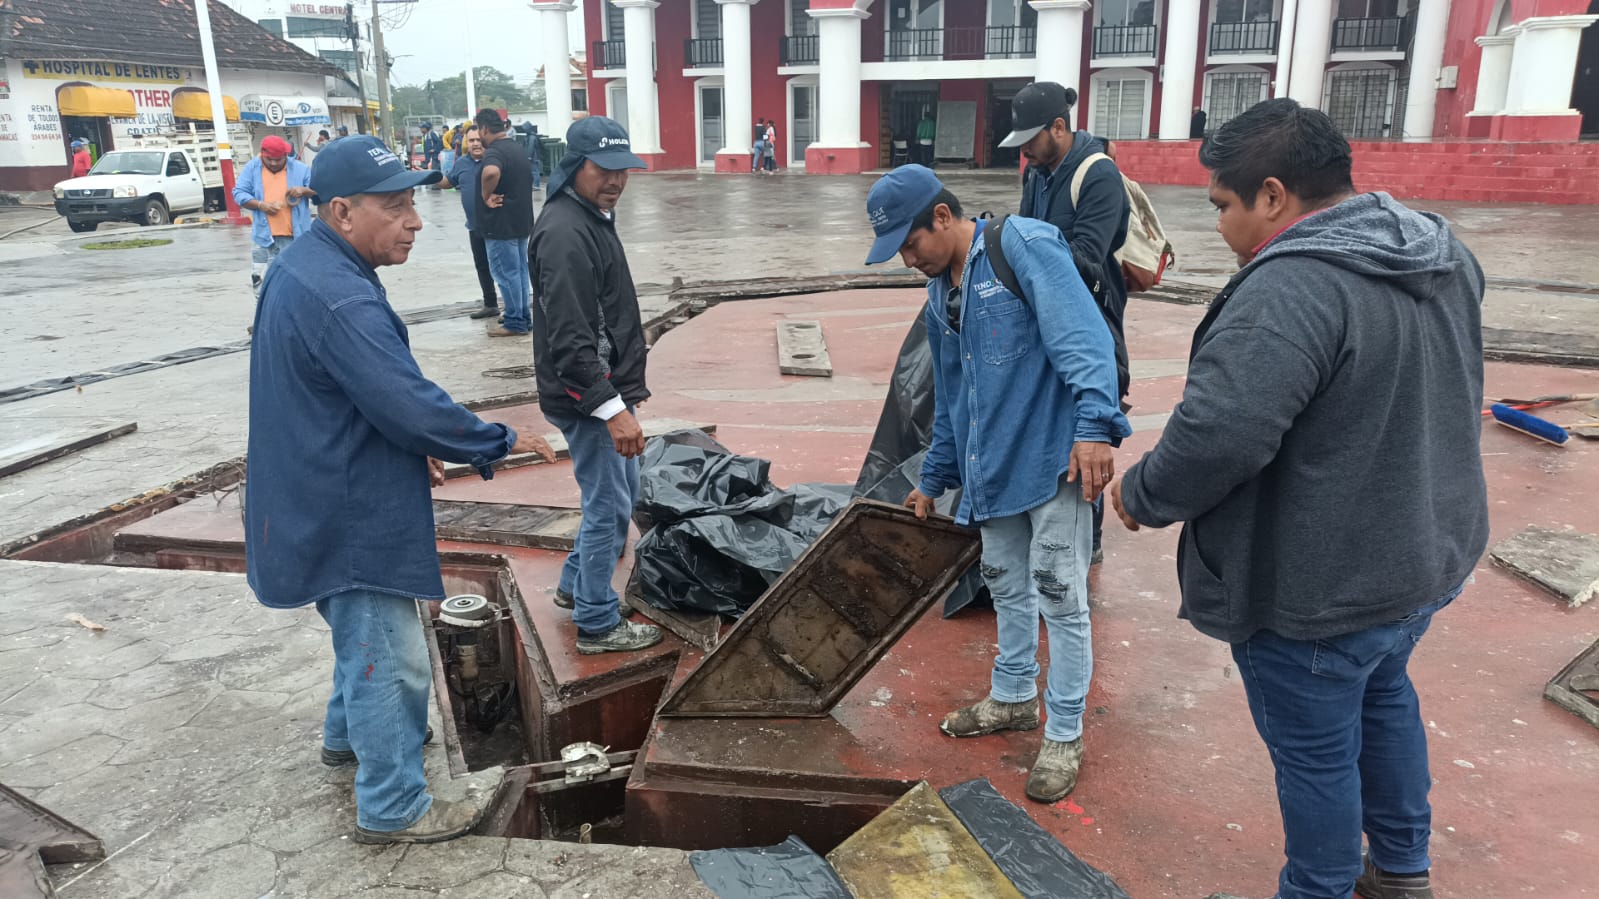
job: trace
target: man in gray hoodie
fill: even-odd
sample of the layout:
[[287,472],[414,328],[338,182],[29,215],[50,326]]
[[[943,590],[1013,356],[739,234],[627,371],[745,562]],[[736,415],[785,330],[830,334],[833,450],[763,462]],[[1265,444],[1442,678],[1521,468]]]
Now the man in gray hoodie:
[[1130,529],[1185,522],[1177,554],[1183,616],[1204,634],[1230,642],[1255,722],[1275,765],[1287,857],[1275,896],[1296,899],[1430,899],[1427,736],[1406,664],[1433,616],[1458,595],[1485,548],[1488,531],[1486,489],[1479,449],[1483,372],[1481,333],[1482,271],[1442,218],[1408,209],[1384,193],[1355,194],[1349,145],[1324,113],[1278,98],[1257,105],[1210,136],[1200,151],[1222,235],[1243,266],[1217,297],[1194,335],[1185,393],[1158,445],[1110,489],[1116,511]]

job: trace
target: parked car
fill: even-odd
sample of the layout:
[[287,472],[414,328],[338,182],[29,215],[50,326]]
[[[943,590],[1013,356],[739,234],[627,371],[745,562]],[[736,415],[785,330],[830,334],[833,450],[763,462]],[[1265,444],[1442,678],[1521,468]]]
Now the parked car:
[[75,233],[91,231],[104,221],[129,221],[146,226],[168,224],[173,214],[200,212],[207,207],[207,186],[202,179],[203,172],[191,148],[174,147],[143,147],[114,151],[104,154],[86,176],[65,180],[54,186],[55,207]]

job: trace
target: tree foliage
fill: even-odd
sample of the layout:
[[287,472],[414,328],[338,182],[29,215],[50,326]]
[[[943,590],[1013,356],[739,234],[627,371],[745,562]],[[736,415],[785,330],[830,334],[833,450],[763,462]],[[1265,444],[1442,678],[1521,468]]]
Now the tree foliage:
[[[439,115],[451,119],[467,117],[467,96],[464,73],[447,78],[430,80],[422,84],[399,85],[393,89],[391,100],[399,116],[424,115]],[[474,84],[478,106],[519,110],[543,108],[545,97],[542,83],[535,83],[530,91],[518,87],[509,75],[491,65],[474,68]]]

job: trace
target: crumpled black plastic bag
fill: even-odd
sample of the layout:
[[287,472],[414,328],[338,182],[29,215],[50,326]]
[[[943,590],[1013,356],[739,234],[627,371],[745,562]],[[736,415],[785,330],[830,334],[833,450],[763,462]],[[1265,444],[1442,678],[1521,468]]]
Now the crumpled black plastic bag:
[[657,609],[713,612],[736,619],[796,561],[850,499],[847,486],[802,484],[782,491],[769,481],[769,461],[736,455],[701,431],[672,433],[648,442],[642,461],[640,495],[634,519],[644,533],[635,547],[635,575],[640,597]]
[[1128,895],[1107,875],[1077,857],[1022,809],[999,794],[985,777],[939,790],[940,797],[1021,894],[1029,899],[1129,899]]
[[853,899],[850,892],[827,862],[797,836],[792,836],[777,846],[699,851],[690,854],[690,864],[709,890],[721,899]]

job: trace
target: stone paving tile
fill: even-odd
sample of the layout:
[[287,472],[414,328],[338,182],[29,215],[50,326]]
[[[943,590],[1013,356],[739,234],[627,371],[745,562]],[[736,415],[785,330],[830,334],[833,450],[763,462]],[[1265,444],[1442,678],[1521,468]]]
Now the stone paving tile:
[[[273,611],[254,603],[242,576],[0,561],[0,595],[18,600],[8,608],[13,633],[0,638],[0,685],[22,684],[0,700],[0,780],[103,838],[114,857],[98,865],[57,866],[50,874],[67,899],[154,899],[164,897],[307,899],[459,896],[536,899],[704,899],[708,896],[679,851],[472,837],[434,846],[374,847],[354,843],[353,768],[327,769],[316,756],[332,661],[325,630],[314,610]],[[455,798],[491,789],[501,774],[496,770],[451,780],[443,750],[435,745],[424,758],[435,796]],[[75,611],[107,626],[97,635],[65,619]]]

